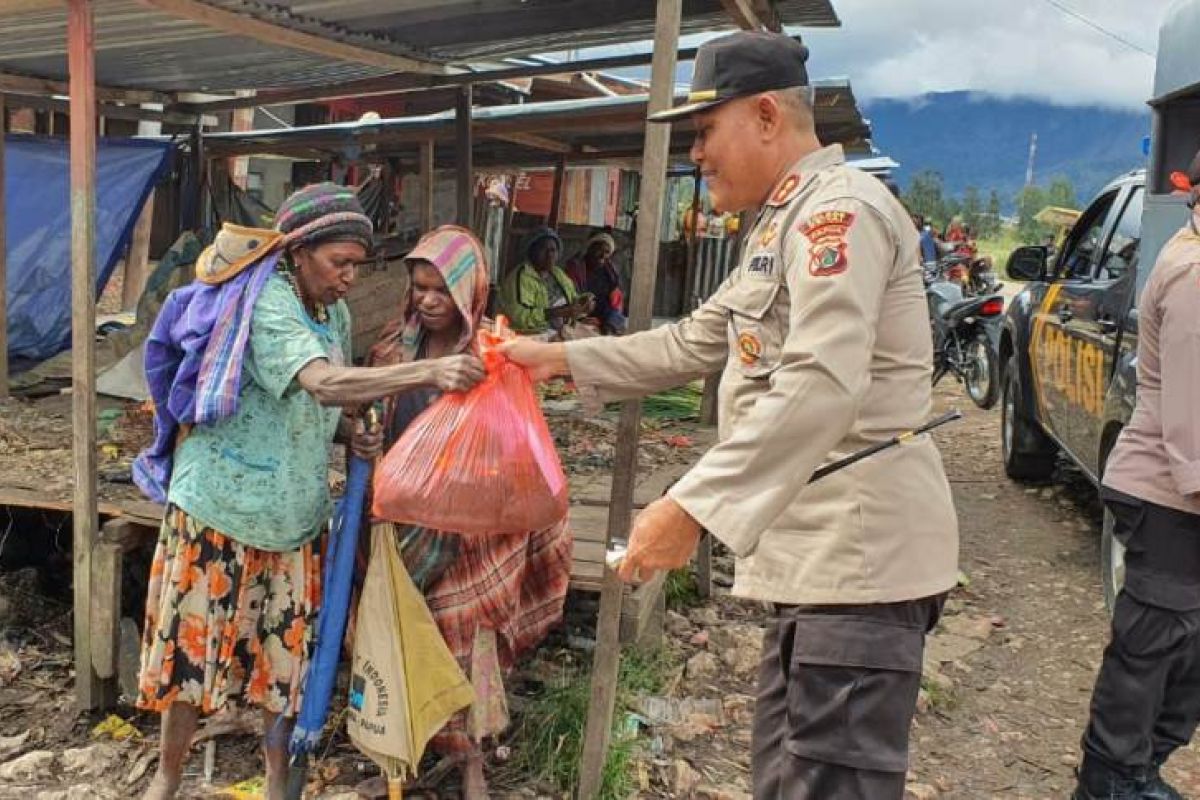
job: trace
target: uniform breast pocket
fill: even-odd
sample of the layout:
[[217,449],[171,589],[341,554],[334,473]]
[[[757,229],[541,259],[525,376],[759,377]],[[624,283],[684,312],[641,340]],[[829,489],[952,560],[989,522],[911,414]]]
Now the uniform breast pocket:
[[741,373],[748,378],[766,378],[778,368],[781,356],[783,333],[775,308],[781,286],[776,280],[743,279],[720,301],[730,313],[731,345],[738,357]]

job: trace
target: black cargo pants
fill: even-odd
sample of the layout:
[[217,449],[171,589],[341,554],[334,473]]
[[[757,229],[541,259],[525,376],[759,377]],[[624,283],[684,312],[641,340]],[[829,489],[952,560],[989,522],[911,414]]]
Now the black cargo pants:
[[1189,743],[1200,719],[1200,516],[1156,505],[1105,488],[1101,495],[1115,519],[1115,537],[1125,545],[1126,582],[1115,603],[1110,644],[1106,648],[1091,702],[1089,723],[1083,738],[1084,763],[1081,778],[1100,787],[1107,773],[1130,779],[1163,763],[1174,750]]
[[754,800],[901,800],[905,791],[910,726],[920,686],[925,636],[939,619],[945,595],[898,603],[854,606],[780,606],[765,635],[752,740]]

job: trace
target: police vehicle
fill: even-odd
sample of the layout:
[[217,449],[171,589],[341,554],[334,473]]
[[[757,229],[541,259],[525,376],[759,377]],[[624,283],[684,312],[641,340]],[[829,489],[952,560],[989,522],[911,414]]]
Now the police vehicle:
[[[1108,456],[1132,411],[1136,393],[1137,297],[1163,244],[1188,220],[1185,198],[1171,190],[1170,172],[1187,168],[1200,142],[1200,59],[1195,58],[1195,43],[1200,35],[1200,2],[1177,3],[1160,29],[1148,169],[1127,173],[1108,184],[1080,216],[1056,254],[1043,247],[1022,247],[1013,252],[1008,263],[1009,277],[1028,282],[1009,307],[1000,339],[1002,434],[1002,452],[1007,476],[1021,482],[1049,479],[1059,453],[1066,455],[1097,485]],[[1104,593],[1110,608],[1123,579],[1123,552],[1112,536],[1112,519],[1106,512],[1101,544]]]

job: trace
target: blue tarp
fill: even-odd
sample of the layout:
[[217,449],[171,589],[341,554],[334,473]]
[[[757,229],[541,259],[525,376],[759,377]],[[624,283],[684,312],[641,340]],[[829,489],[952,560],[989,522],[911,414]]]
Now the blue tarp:
[[[71,235],[68,143],[62,139],[8,134],[5,173],[7,221],[7,282],[9,356],[14,365],[40,362],[69,347],[71,334]],[[101,292],[127,246],[138,215],[154,185],[159,181],[168,165],[169,143],[101,139],[97,146],[96,249],[97,295]]]

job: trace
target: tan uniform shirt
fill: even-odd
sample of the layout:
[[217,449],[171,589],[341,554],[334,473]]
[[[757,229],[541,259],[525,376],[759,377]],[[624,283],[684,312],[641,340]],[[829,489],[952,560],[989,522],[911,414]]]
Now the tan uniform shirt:
[[1104,484],[1116,490],[1156,504],[1200,515],[1200,237],[1188,226],[1175,235],[1162,250],[1139,301],[1137,382],[1136,407],[1105,467]]
[[806,485],[816,467],[924,423],[931,414],[931,334],[919,265],[917,235],[907,213],[880,181],[845,165],[840,145],[819,150],[799,162],[776,189],[751,230],[740,266],[709,300],[690,317],[672,325],[632,336],[570,343],[566,352],[577,383],[595,386],[605,399],[631,398],[664,389],[724,367],[720,396],[720,440],[669,493],[678,503],[739,556],[734,592],[741,596],[782,603],[828,604],[893,602],[929,596],[950,589],[957,578],[958,526],[939,452],[927,436],[879,454],[811,485]]

